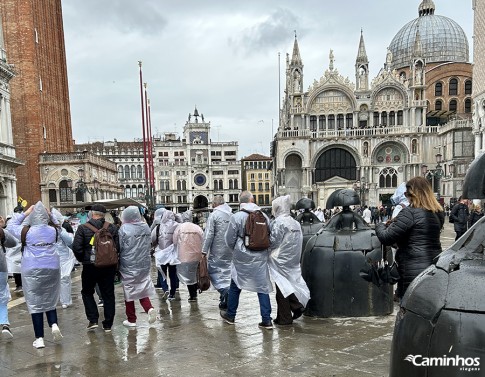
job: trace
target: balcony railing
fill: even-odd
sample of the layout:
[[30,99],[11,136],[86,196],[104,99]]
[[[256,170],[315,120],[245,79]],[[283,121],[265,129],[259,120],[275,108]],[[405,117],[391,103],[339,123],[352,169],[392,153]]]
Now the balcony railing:
[[459,120],[452,120],[445,124],[439,128],[439,134],[441,135],[452,130],[457,129],[470,128],[470,130],[473,126],[473,123],[471,119],[461,119]]
[[441,126],[419,126],[411,127],[398,125],[396,126],[392,126],[373,128],[344,129],[340,130],[324,130],[320,131],[298,130],[287,130],[278,132],[278,136],[280,139],[291,138],[302,138],[309,137],[315,139],[327,139],[355,137],[368,137],[390,135],[417,134],[418,133],[437,133]]
[[80,163],[87,162],[115,171],[117,170],[116,163],[86,151],[85,152],[71,153],[48,153],[40,154],[40,163],[53,163],[57,162],[62,163]]

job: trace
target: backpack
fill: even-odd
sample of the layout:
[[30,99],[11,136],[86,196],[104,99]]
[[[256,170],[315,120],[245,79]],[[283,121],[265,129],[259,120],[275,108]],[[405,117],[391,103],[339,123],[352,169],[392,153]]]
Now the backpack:
[[246,220],[244,231],[244,244],[247,249],[251,251],[262,251],[268,249],[270,245],[269,236],[270,233],[266,218],[260,210],[257,210],[252,212],[241,210],[249,214]]
[[203,254],[200,261],[199,261],[197,269],[197,282],[199,294],[200,293],[209,289],[211,284],[209,275],[208,270],[207,258],[205,254]]
[[103,268],[117,266],[118,262],[118,255],[114,239],[108,228],[110,224],[109,222],[105,221],[102,228],[98,229],[89,223],[83,224],[92,231],[94,232],[93,240],[92,244],[94,251],[94,263],[95,267]]

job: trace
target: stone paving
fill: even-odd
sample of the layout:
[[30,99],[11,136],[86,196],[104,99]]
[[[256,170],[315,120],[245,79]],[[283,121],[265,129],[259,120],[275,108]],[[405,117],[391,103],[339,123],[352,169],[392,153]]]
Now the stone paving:
[[[104,333],[101,327],[88,333],[85,329],[86,322],[80,291],[80,270],[73,272],[73,305],[66,309],[58,308],[59,326],[64,337],[60,343],[54,343],[46,323],[45,349],[36,350],[32,346],[34,335],[30,317],[21,294],[12,293],[9,314],[14,339],[9,341],[0,340],[0,377],[19,376],[25,377],[44,376],[138,376],[279,376],[388,376],[389,353],[395,316],[356,318],[313,318],[304,316],[289,327],[276,327],[272,330],[260,330],[257,325],[260,320],[257,294],[243,291],[235,326],[230,326],[220,319],[218,307],[218,293],[214,291],[203,292],[196,303],[189,303],[187,289],[182,285],[175,301],[167,302],[155,297],[152,301],[162,318],[150,326],[137,302],[138,328],[129,330],[121,324],[125,318],[122,287],[116,286],[117,313],[112,333]],[[450,246],[454,238],[452,224],[446,224],[442,237],[443,247]],[[273,317],[276,310],[274,297],[272,293]]]

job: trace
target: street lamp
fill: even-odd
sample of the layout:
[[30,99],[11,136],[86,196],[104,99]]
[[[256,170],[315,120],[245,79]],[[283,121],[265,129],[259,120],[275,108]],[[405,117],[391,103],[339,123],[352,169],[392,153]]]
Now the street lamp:
[[[428,166],[424,164],[421,168],[422,175],[429,181],[432,187],[434,192],[436,192],[438,201],[440,198],[440,179],[444,176],[444,172],[441,165],[442,160],[442,156],[439,152],[436,156],[436,169],[428,169]],[[454,166],[452,163],[450,166],[450,174],[453,169],[454,173]]]
[[356,181],[353,186],[354,190],[358,192],[359,192],[360,202],[361,200],[361,206],[365,206],[365,195],[369,190],[369,183],[367,182],[365,177],[361,177],[360,181]]
[[80,194],[83,202],[84,200],[84,195],[87,191],[93,196],[99,191],[100,183],[96,178],[93,182],[93,186],[89,187],[85,181],[84,182],[85,173],[83,168],[79,168],[78,171],[79,180],[74,185],[72,180],[67,180],[68,187],[72,193]]

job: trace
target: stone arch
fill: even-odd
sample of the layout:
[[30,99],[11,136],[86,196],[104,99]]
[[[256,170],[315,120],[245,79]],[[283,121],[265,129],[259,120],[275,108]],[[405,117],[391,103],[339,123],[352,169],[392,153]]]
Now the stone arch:
[[193,210],[206,208],[208,207],[208,200],[206,196],[202,195],[199,195],[195,197],[193,203]]
[[388,83],[377,86],[373,91],[371,95],[371,109],[374,110],[376,109],[376,105],[378,102],[378,97],[381,92],[392,89],[399,93],[402,99],[402,106],[397,106],[396,104],[392,105],[392,103],[398,101],[397,99],[395,100],[390,99],[389,102],[390,105],[385,105],[387,111],[394,110],[402,110],[407,106],[408,102],[408,98],[407,94],[403,88],[399,85]]
[[[355,111],[358,107],[354,94],[350,89],[345,86],[341,85],[326,85],[319,88],[312,93],[308,98],[306,105],[306,112],[309,114],[313,114],[317,112],[312,111],[312,106],[318,96],[325,92],[328,92],[333,90],[342,92],[346,97],[349,101],[351,105],[351,111]],[[322,114],[327,112],[321,112]]]
[[404,143],[397,141],[391,141],[385,140],[375,146],[372,152],[371,159],[373,165],[400,165],[408,163],[410,159],[410,152],[408,148]]

